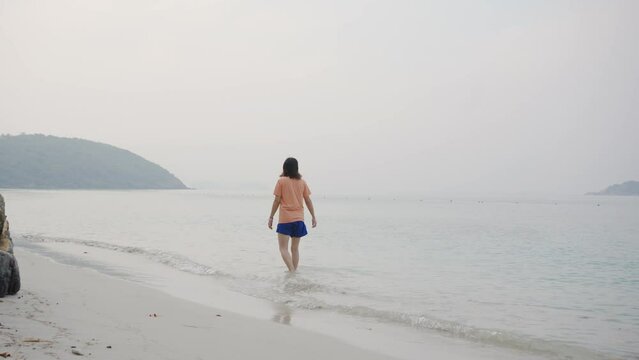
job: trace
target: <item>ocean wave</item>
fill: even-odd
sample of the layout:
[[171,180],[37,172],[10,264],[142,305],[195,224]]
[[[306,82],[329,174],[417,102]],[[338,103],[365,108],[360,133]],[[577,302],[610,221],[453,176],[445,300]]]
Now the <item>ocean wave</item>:
[[457,322],[439,319],[431,315],[406,313],[374,309],[366,306],[347,306],[313,301],[307,298],[287,302],[286,305],[309,310],[324,310],[357,317],[370,319],[389,324],[406,326],[425,331],[431,331],[449,337],[457,338],[482,344],[517,350],[540,355],[554,359],[608,360],[618,359],[620,358],[594,351],[583,347],[571,345],[558,341],[548,340],[501,330],[481,328],[462,324]]
[[[285,277],[269,288],[244,286],[235,290],[245,294],[288,306],[293,308],[312,311],[326,311],[363,319],[368,319],[391,325],[408,327],[420,331],[427,331],[448,337],[456,338],[476,343],[535,354],[551,359],[611,360],[620,358],[583,347],[562,342],[538,338],[532,336],[509,331],[477,327],[438,318],[430,314],[423,313],[419,314],[377,309],[361,305],[344,305],[345,302],[353,302],[353,297],[366,297],[366,293],[355,295],[349,292],[345,292],[337,288],[319,284],[312,280],[296,274],[295,276]],[[331,293],[331,302],[319,300],[318,296],[324,297],[327,293]],[[347,296],[348,300],[339,296]]]
[[122,246],[98,241],[51,237],[44,237],[36,235],[18,235],[17,239],[26,241],[30,243],[68,243],[114,251],[124,253],[144,256],[146,258],[155,262],[166,265],[179,270],[197,275],[207,275],[219,277],[231,277],[231,275],[206,265],[195,262],[184,256],[171,252],[154,249],[144,248],[129,246]]

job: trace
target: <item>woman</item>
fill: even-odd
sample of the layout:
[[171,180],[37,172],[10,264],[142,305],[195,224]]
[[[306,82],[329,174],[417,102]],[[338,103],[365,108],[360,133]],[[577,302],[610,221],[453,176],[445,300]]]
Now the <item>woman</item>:
[[[268,228],[273,229],[273,218],[279,207],[279,220],[276,231],[278,235],[279,247],[282,258],[287,267],[290,272],[294,272],[297,268],[299,263],[299,245],[301,237],[307,235],[307,230],[304,221],[304,209],[303,202],[307,206],[312,217],[312,227],[315,228],[317,224],[313,204],[310,197],[311,193],[306,183],[302,178],[298,171],[298,161],[294,158],[287,158],[283,165],[283,171],[275,187],[274,192],[275,198],[273,202],[270,216],[268,222]],[[288,247],[289,237],[291,240],[291,248],[289,253]]]

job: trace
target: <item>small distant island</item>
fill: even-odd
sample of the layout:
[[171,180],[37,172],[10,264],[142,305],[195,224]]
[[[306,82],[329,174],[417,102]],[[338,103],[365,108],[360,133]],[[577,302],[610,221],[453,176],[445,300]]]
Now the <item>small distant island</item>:
[[590,192],[585,195],[602,195],[625,196],[639,196],[639,181],[626,181],[626,182],[619,184],[612,185],[601,191],[597,192]]
[[36,134],[34,135],[0,135],[0,188],[43,189],[186,189],[185,184],[167,170],[129,151],[109,145],[76,138],[66,138]]

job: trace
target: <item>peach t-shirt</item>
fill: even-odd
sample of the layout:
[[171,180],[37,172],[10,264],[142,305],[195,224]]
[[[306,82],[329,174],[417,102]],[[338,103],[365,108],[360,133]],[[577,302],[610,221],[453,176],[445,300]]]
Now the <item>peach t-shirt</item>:
[[302,179],[293,179],[284,176],[279,178],[274,190],[274,195],[282,197],[279,210],[279,223],[289,223],[304,220],[304,196],[310,196],[311,193],[306,182]]

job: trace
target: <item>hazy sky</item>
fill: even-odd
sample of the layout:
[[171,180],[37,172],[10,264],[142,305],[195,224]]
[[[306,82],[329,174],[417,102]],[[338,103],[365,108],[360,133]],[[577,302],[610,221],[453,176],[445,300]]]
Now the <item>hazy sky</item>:
[[302,171],[316,194],[381,193],[451,194],[456,193],[582,193],[639,176],[639,1],[478,1],[366,1],[344,0],[239,1],[157,0],[69,1],[0,0],[0,133],[42,133],[100,141],[131,150],[169,169],[189,185],[203,181],[259,186],[270,191],[286,156],[298,156]]

